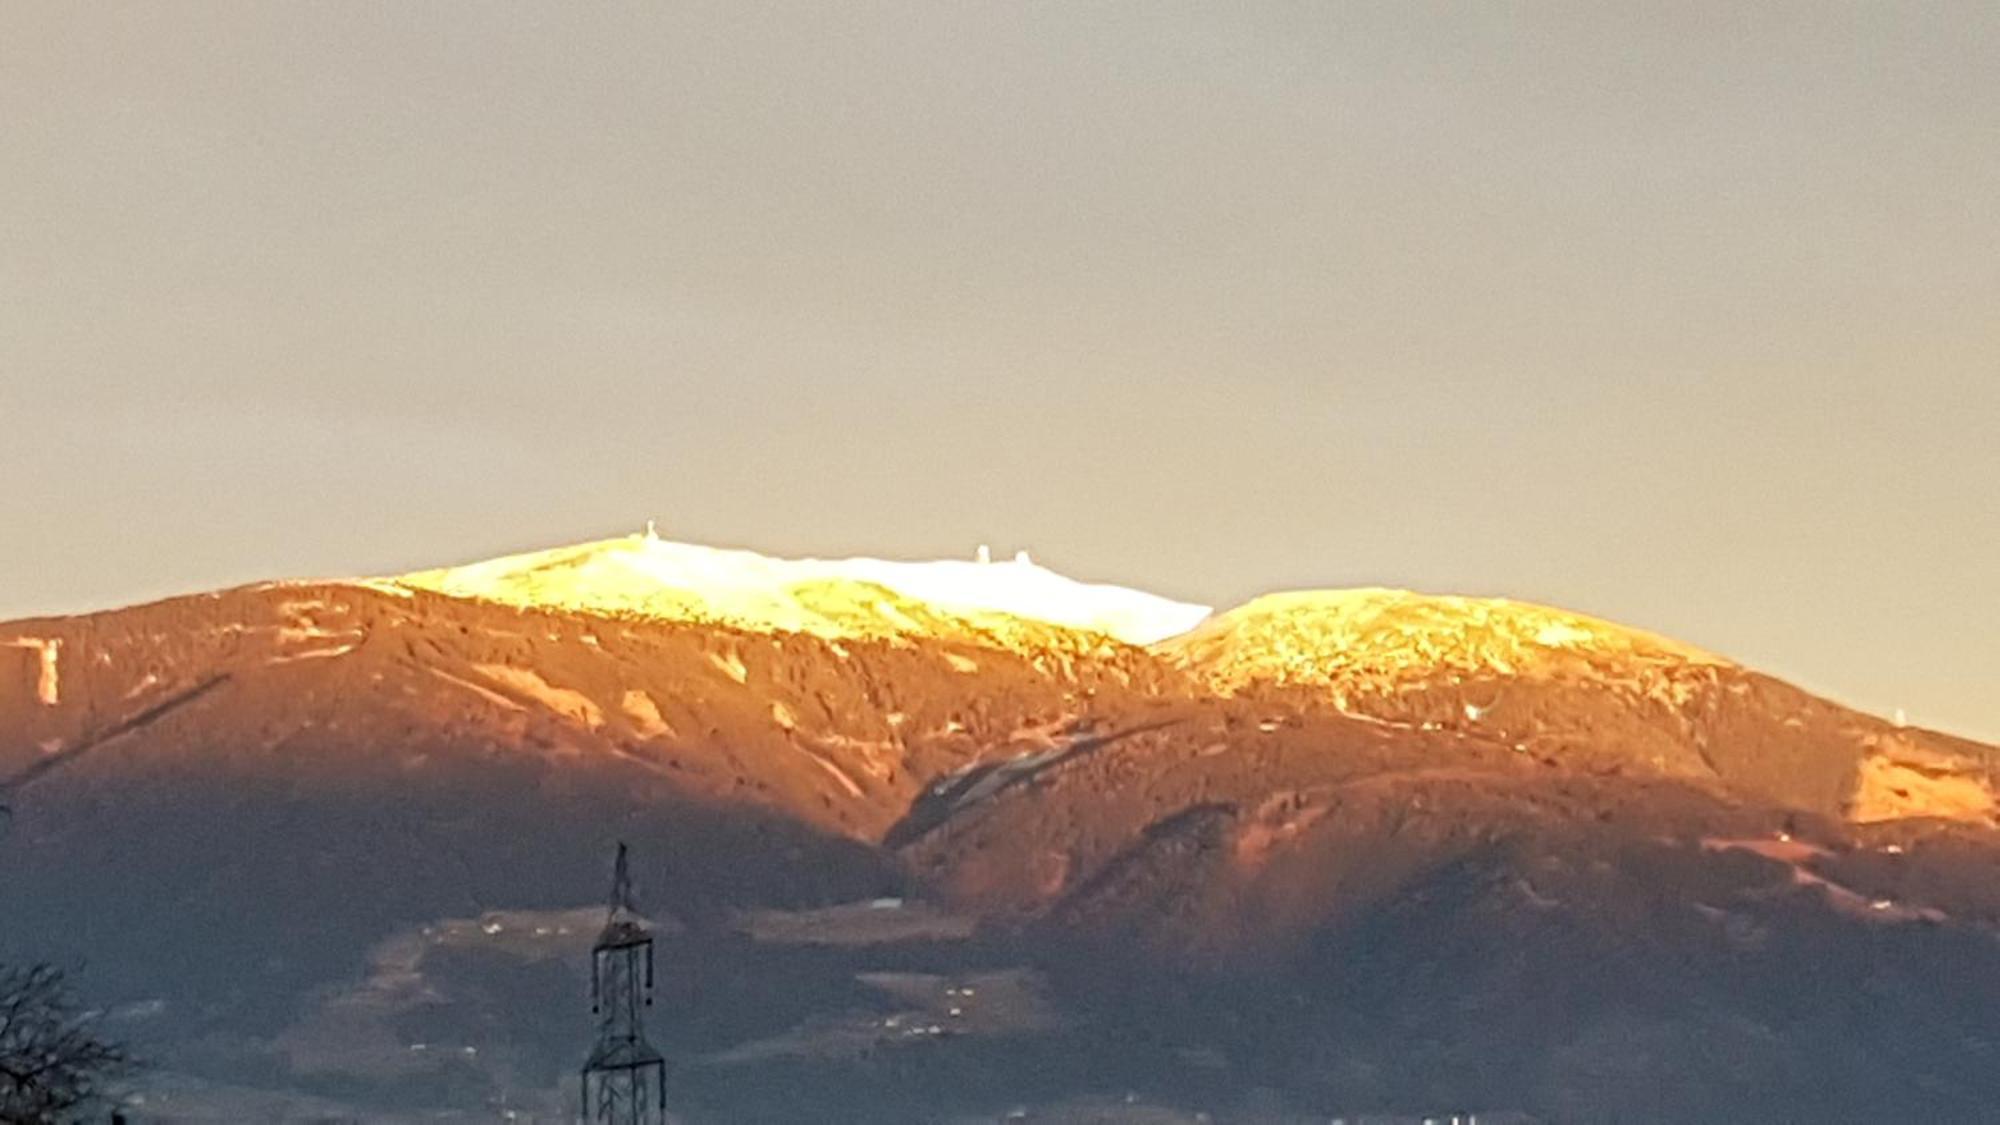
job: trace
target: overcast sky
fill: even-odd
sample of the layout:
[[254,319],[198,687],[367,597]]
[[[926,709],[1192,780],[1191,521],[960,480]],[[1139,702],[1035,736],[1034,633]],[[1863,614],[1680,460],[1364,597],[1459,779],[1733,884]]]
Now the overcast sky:
[[1534,598],[1667,632],[1867,707],[1991,739],[2000,732],[2000,9],[1991,4],[1085,4],[95,4],[11,2],[0,10],[0,617],[94,608],[275,576],[392,572],[636,530],[789,554],[953,555],[1026,547],[1058,569],[1221,605],[1275,588],[1377,584]]

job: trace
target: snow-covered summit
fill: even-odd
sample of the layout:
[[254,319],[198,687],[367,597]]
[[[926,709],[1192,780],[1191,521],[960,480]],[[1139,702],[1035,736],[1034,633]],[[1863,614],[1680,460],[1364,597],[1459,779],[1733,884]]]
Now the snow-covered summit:
[[1632,676],[1677,667],[1729,664],[1725,659],[1666,637],[1573,612],[1507,599],[1422,594],[1404,590],[1364,588],[1269,594],[1205,621],[1201,626],[1158,647],[1178,663],[1201,674],[1215,687],[1231,691],[1253,682],[1324,685],[1345,693],[1392,694],[1402,686],[1440,673],[1464,675],[1535,675],[1559,667],[1604,666]]
[[387,581],[451,596],[591,613],[719,622],[759,630],[808,633],[832,638],[923,633],[950,621],[1002,627],[1011,619],[1106,635],[1129,644],[1145,645],[1188,631],[1208,616],[1211,609],[1113,585],[1079,582],[1038,565],[1022,553],[1010,561],[928,561],[781,559],[746,550],[709,547],[661,539],[649,533],[403,575]]

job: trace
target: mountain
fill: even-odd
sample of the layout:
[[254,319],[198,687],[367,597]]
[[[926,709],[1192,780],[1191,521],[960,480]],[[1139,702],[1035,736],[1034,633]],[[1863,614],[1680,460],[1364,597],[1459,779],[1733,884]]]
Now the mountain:
[[1846,1120],[1984,1115],[2000,1088],[2000,749],[1867,717],[1693,646],[1576,614],[1509,601],[1368,590],[1276,594],[1223,613],[1010,561],[787,560],[662,541],[650,534],[393,577],[265,584],[91,615],[0,624],[0,955],[80,962],[92,997],[155,1060],[140,1112],[191,1118],[560,1116],[589,1037],[582,965],[614,840],[630,841],[665,972],[653,1037],[673,1060],[674,1105],[687,1120],[1149,1120],[1304,1120],[1348,1113],[1510,1111],[1548,1120]]

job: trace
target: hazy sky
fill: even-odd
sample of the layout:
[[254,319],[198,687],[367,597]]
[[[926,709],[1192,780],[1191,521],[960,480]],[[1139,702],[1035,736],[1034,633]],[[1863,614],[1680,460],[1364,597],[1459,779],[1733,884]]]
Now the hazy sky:
[[635,530],[785,553],[961,556],[1025,546],[1058,569],[1222,604],[1284,586],[1382,584],[1540,599],[1672,633],[1867,707],[1994,739],[2000,725],[2000,7],[1969,4],[1109,4],[140,4],[9,3],[0,12],[0,617],[93,608],[273,576],[390,572]]

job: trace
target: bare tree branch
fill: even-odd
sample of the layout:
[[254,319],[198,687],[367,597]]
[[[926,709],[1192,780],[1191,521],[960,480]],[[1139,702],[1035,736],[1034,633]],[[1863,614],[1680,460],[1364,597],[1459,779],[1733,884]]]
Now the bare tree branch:
[[0,1123],[7,1125],[35,1125],[67,1119],[105,1097],[106,1083],[129,1069],[133,1061],[123,1046],[98,1036],[95,1015],[78,1010],[63,972],[50,964],[0,967]]

